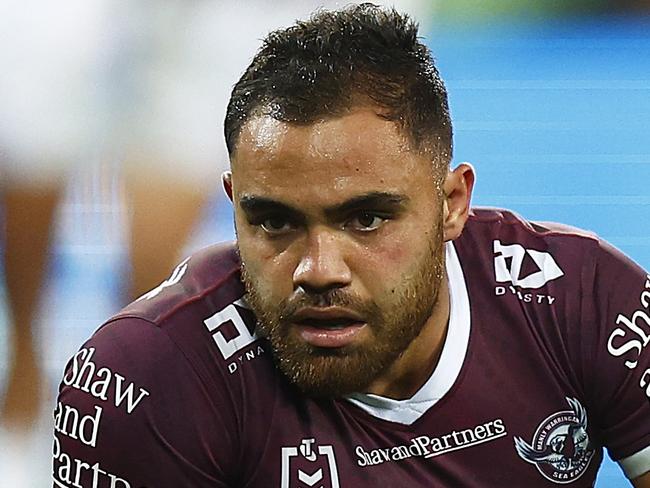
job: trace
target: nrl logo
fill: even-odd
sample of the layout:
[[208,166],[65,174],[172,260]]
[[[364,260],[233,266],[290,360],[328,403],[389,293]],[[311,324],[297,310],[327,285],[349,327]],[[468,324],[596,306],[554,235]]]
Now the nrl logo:
[[340,488],[336,461],[333,446],[329,445],[317,445],[315,439],[303,439],[298,447],[288,446],[282,448],[282,467],[281,488]]
[[589,440],[587,429],[587,416],[584,408],[577,399],[565,398],[572,409],[554,413],[545,419],[538,427],[530,444],[519,437],[514,437],[515,447],[520,457],[534,465],[545,478],[556,483],[569,483],[574,481],[584,474],[595,452]]

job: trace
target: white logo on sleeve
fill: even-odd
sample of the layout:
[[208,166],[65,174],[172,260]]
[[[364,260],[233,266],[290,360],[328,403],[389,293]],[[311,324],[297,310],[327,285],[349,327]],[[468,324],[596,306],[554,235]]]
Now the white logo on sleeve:
[[[525,248],[518,244],[504,245],[498,240],[493,241],[493,249],[495,254],[494,263],[496,281],[500,283],[511,283],[516,286],[524,288],[540,288],[547,283],[564,275],[564,274],[550,253]],[[538,269],[525,276],[522,276],[522,269],[524,262],[527,257],[531,259]]]
[[[625,366],[631,370],[636,369],[644,349],[650,344],[650,274],[646,276],[645,286],[639,297],[640,307],[630,314],[619,313],[616,318],[616,327],[609,336],[607,345],[608,353],[614,357],[626,357]],[[642,376],[640,385],[642,389],[647,386],[646,394],[650,399],[650,368],[648,368]],[[634,355],[629,355],[630,351]]]
[[315,439],[303,439],[298,447],[282,447],[282,467],[281,488],[299,487],[332,488],[339,488],[338,472],[333,445],[316,446]]
[[[256,335],[249,330],[237,306],[248,309],[251,308],[243,297],[203,321],[210,332],[224,359],[229,359],[239,351],[257,340]],[[235,331],[235,335],[229,338],[222,332],[222,328],[227,324],[232,324]]]
[[175,268],[170,277],[155,288],[146,293],[139,297],[136,301],[145,300],[149,300],[155,297],[165,289],[178,283],[186,272],[188,266],[188,262],[191,256],[184,260]]

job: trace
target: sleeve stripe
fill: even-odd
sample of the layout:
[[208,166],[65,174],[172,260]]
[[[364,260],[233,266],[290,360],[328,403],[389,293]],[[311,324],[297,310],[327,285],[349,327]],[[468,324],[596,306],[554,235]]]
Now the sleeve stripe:
[[628,479],[634,479],[650,471],[650,446],[649,446],[630,456],[618,461],[619,464]]

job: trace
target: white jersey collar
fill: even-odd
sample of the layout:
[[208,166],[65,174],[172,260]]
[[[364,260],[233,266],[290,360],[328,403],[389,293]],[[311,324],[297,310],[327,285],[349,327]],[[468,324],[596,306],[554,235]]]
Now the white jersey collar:
[[468,348],[470,331],[470,311],[468,294],[461,265],[452,242],[447,242],[446,247],[446,269],[448,278],[450,299],[450,310],[449,325],[445,342],[438,364],[428,380],[411,398],[403,400],[396,400],[372,394],[357,393],[344,397],[350,402],[374,416],[382,419],[407,425],[412,424],[441,399],[451,388],[460,374]]

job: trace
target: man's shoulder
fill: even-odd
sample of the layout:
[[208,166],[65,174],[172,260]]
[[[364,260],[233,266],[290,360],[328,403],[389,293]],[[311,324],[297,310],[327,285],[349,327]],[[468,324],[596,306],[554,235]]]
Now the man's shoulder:
[[[54,463],[56,474],[70,484],[67,467],[75,459],[84,486],[91,486],[90,469],[82,474],[79,465],[94,465],[99,473],[110,473],[125,486],[168,486],[168,480],[185,480],[185,485],[203,486],[206,480],[226,479],[237,474],[241,413],[252,411],[260,418],[256,405],[267,405],[274,400],[276,374],[254,334],[254,317],[243,301],[244,288],[239,279],[239,262],[233,245],[216,245],[201,251],[182,261],[164,282],[129,305],[101,326],[68,362],[61,385],[55,415],[55,438]],[[158,467],[152,471],[144,470],[141,453]],[[137,450],[126,455],[117,446],[140,446]],[[236,352],[246,355],[247,365],[240,365]],[[258,381],[255,388],[246,388],[250,381]]]
[[180,388],[180,380],[184,392],[207,392],[212,400],[222,402],[227,398],[232,404],[241,406],[245,400],[241,393],[248,382],[259,382],[264,386],[254,389],[262,398],[274,394],[278,374],[271,360],[266,342],[255,335],[256,318],[245,300],[244,289],[239,277],[239,261],[233,245],[220,244],[206,248],[182,261],[163,283],[141,297],[105,322],[84,344],[69,362],[66,371],[65,385],[78,380],[77,376],[84,374],[84,381],[93,384],[99,371],[109,370],[121,377],[139,382],[146,391],[158,391],[157,397],[165,396],[160,391]]
[[556,342],[566,335],[567,328],[587,330],[581,327],[583,310],[596,306],[592,290],[595,282],[612,278],[597,275],[598,264],[603,246],[599,238],[593,233],[563,224],[529,221],[511,211],[500,209],[476,208],[472,212],[462,236],[454,242],[464,274],[470,301],[477,310],[494,310],[497,306],[509,320],[518,320],[532,329],[558,332],[551,339]]
[[[525,288],[536,288],[551,280],[564,276],[563,280],[594,275],[598,267],[605,263],[624,269],[639,268],[637,264],[594,232],[562,223],[544,221],[528,220],[510,210],[494,208],[477,207],[471,209],[469,219],[461,237],[455,242],[460,254],[465,256],[464,262],[471,262],[474,267],[481,267],[492,271],[497,278],[510,281]],[[468,259],[470,254],[474,255],[474,259]]]
[[560,223],[527,220],[512,211],[493,208],[473,208],[462,235],[455,243],[463,262],[472,265],[463,267],[471,272],[480,268],[493,275],[497,282],[528,288],[539,288],[547,283],[560,277],[580,277],[585,266],[592,266],[598,250],[604,245],[595,233]]
[[574,242],[576,246],[586,245],[590,246],[598,242],[599,238],[594,232],[558,222],[529,220],[510,210],[498,208],[480,207],[474,207],[470,211],[467,227],[468,233],[477,232],[484,236],[509,236],[525,241],[536,241],[562,239]]
[[182,260],[163,282],[128,305],[114,316],[113,320],[126,317],[138,317],[162,327],[173,325],[176,317],[189,314],[198,316],[208,314],[233,302],[244,295],[244,288],[240,278],[240,263],[234,243],[220,243],[205,248]]
[[[232,363],[240,355],[248,353],[248,357],[262,355],[263,344],[255,334],[256,319],[245,300],[245,290],[240,278],[240,263],[233,244],[218,244],[204,249],[183,260],[162,283],[127,306],[104,323],[84,345],[84,349],[105,350],[120,353],[115,355],[107,355],[107,362],[118,362],[118,358],[128,353],[131,358],[126,361],[135,368],[149,362],[158,363],[182,362],[204,379],[217,375],[223,378],[232,376]],[[268,369],[265,360],[255,361],[264,370]]]

